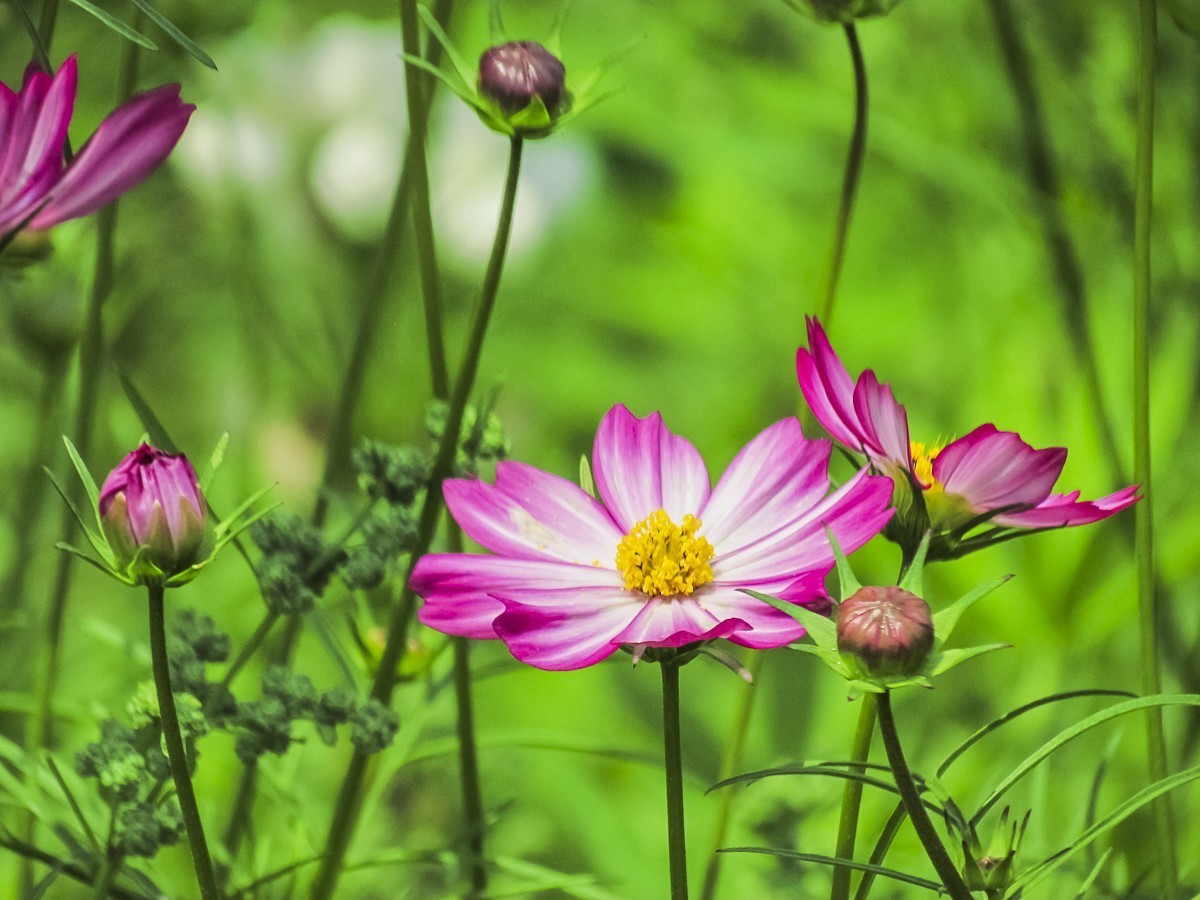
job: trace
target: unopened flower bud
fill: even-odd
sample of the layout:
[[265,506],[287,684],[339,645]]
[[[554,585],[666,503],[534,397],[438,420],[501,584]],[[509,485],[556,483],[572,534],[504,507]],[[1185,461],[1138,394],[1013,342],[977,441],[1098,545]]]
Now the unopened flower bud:
[[480,93],[494,102],[505,115],[512,116],[527,108],[538,97],[552,120],[565,109],[569,97],[565,85],[565,65],[540,44],[532,41],[515,41],[489,48],[480,58],[478,85]]
[[140,563],[131,574],[143,583],[153,583],[186,570],[199,560],[205,536],[205,505],[193,467],[183,454],[169,454],[143,442],[107,476],[100,492],[99,510],[106,537],[120,564],[126,568],[140,557]]
[[839,606],[837,616],[837,637],[839,651],[856,656],[871,676],[879,677],[912,675],[919,671],[935,642],[929,606],[923,599],[898,587],[886,586],[869,586],[861,588]]

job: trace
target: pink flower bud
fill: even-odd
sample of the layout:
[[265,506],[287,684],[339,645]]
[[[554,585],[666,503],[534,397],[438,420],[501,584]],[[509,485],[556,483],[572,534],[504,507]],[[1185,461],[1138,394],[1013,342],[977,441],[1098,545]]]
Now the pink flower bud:
[[914,674],[919,671],[934,644],[934,634],[929,606],[924,600],[901,588],[890,586],[870,586],[861,588],[839,606],[837,614],[837,635],[839,651],[857,656],[870,675],[877,677]]
[[539,97],[553,120],[557,116],[567,97],[565,82],[565,67],[561,61],[540,44],[532,41],[517,41],[491,47],[481,55],[479,67],[479,91],[491,100],[507,115],[513,115],[527,108],[535,97]]
[[138,566],[134,575],[142,580],[178,574],[198,561],[205,536],[205,505],[193,467],[184,455],[166,453],[143,442],[106,477],[100,493],[99,510],[107,538],[120,563],[127,567],[138,558],[159,572]]

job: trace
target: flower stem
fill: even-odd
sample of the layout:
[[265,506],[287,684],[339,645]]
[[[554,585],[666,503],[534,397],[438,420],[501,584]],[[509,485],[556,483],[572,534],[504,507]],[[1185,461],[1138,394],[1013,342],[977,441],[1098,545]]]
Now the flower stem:
[[[844,785],[835,852],[836,857],[850,860],[854,857],[863,785],[861,781],[850,779]],[[849,758],[852,763],[865,763],[868,758],[875,728],[877,703],[875,694],[867,694],[862,697],[860,709]],[[839,866],[834,868],[831,895],[831,900],[847,900],[850,895],[851,869]],[[860,766],[853,766],[848,771],[861,773],[865,770]]]
[[[413,140],[409,146],[409,164],[413,182],[412,214],[421,280],[431,386],[435,399],[450,400],[450,384],[442,319],[442,296],[433,227],[426,150],[424,140]],[[478,895],[486,891],[488,878],[484,843],[486,826],[478,768],[468,641],[456,636],[452,641],[460,781],[464,812],[467,822],[467,852],[463,867],[469,874],[472,891]],[[429,74],[411,65],[406,71],[405,81],[410,135],[427,135],[428,109],[431,91]],[[419,27],[416,0],[400,0],[400,14],[403,50],[413,57],[420,52]],[[462,552],[461,534],[452,523],[450,529],[452,552]]]
[[44,0],[41,10],[38,31],[42,46],[46,54],[50,52],[57,20],[59,5],[59,0]]
[[[757,692],[755,688],[767,654],[753,653],[747,664],[751,683],[745,687],[739,699],[734,721],[733,732],[722,759],[719,780],[726,780],[742,770],[747,740]],[[708,859],[700,896],[701,900],[711,900],[715,897],[724,855],[718,852],[725,843],[731,818],[733,798],[737,795],[732,791],[723,791],[720,798],[711,854]]]
[[152,584],[148,589],[151,651],[154,676],[159,706],[161,724],[174,784],[187,834],[202,898],[211,900],[220,897],[189,772],[189,768],[176,710],[170,676],[164,608],[164,588]]
[[103,862],[93,883],[93,890],[91,895],[94,900],[103,900],[107,897],[120,868],[120,861],[114,858],[111,849],[105,853]]
[[928,815],[905,759],[890,704],[890,693],[886,691],[878,695],[877,704],[880,732],[897,787],[910,819],[939,877],[953,900],[971,900],[971,893],[947,852]]
[[679,667],[673,660],[665,659],[660,663],[662,678],[664,750],[671,900],[687,900],[688,892],[687,883],[685,823],[681,750],[679,692]]
[[[1149,337],[1152,293],[1151,276],[1151,243],[1157,25],[1156,0],[1140,0],[1137,123],[1135,168],[1133,340],[1134,370],[1134,478],[1141,487],[1142,499],[1135,507],[1135,552],[1143,693],[1150,695],[1161,693],[1158,604],[1155,589],[1155,559],[1153,537],[1153,494],[1151,478]],[[1165,795],[1154,802],[1160,883],[1164,900],[1174,900],[1179,893],[1174,824],[1170,801]],[[1147,711],[1148,766],[1152,783],[1167,777],[1168,767],[1161,708]]]
[[[509,242],[524,140],[513,136],[510,145],[510,156],[497,230],[478,303],[473,316],[467,347],[455,383],[442,436],[419,518],[417,538],[411,557],[410,570],[431,545],[442,506],[442,483],[450,474],[457,451],[464,411],[477,374],[483,344],[494,306]],[[322,860],[310,895],[313,900],[328,900],[335,890],[358,817],[368,758],[364,752],[356,750],[341,785]],[[405,652],[408,628],[416,608],[416,599],[407,576],[400,601],[394,609],[371,692],[371,698],[389,705],[395,684],[395,672]]]
[[844,173],[833,247],[831,252],[820,317],[823,324],[828,328],[834,305],[843,264],[849,227],[865,155],[868,121],[868,84],[865,63],[855,25],[849,22],[843,26],[852,61],[855,81],[855,118]]

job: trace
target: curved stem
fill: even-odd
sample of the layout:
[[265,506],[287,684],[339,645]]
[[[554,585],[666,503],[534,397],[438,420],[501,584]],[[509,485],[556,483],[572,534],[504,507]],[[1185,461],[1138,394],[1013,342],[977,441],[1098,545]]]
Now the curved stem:
[[909,816],[927,854],[952,900],[971,900],[971,894],[957,868],[949,857],[941,840],[929,818],[905,759],[890,705],[890,693],[886,691],[878,696],[877,704],[880,732],[896,783]]
[[[417,536],[408,573],[431,545],[442,506],[442,483],[451,471],[457,452],[464,411],[477,374],[483,343],[494,306],[509,242],[524,141],[518,136],[511,139],[508,169],[497,230],[478,303],[475,310],[466,349],[451,398],[446,421],[419,518]],[[333,895],[357,821],[368,760],[368,755],[356,749],[341,786],[326,843],[326,849],[311,892],[311,900],[326,900]],[[408,628],[416,608],[416,599],[410,587],[410,577],[406,577],[400,601],[394,609],[371,692],[371,698],[389,705],[395,684],[395,674],[406,648]]]
[[110,849],[105,855],[103,862],[93,883],[93,890],[91,896],[94,900],[104,900],[108,895],[120,868],[120,861],[114,858]]
[[[723,755],[720,771],[720,780],[724,781],[742,770],[748,735],[757,693],[754,687],[762,670],[766,654],[754,653],[746,665],[752,682],[743,691],[736,710],[732,736]],[[714,900],[725,854],[718,852],[725,843],[731,818],[734,791],[725,791],[721,793],[711,852],[706,865],[705,875],[701,891],[701,900]]]
[[688,900],[686,858],[685,816],[684,811],[679,702],[679,666],[669,659],[660,662],[662,678],[664,751],[668,837],[668,850],[671,892],[671,900]]
[[833,247],[831,252],[820,317],[825,327],[829,327],[843,264],[849,227],[865,154],[868,123],[868,85],[865,64],[855,25],[850,23],[843,25],[854,70],[855,86],[855,118],[844,173]]
[[[1142,687],[1146,694],[1161,693],[1158,604],[1155,589],[1155,560],[1153,536],[1153,494],[1151,479],[1149,330],[1152,310],[1151,255],[1155,73],[1157,34],[1157,0],[1140,0],[1137,124],[1135,167],[1134,280],[1133,292],[1134,474],[1143,496],[1135,509],[1135,549],[1140,639]],[[1174,900],[1179,893],[1174,824],[1169,800],[1165,795],[1154,802],[1161,886],[1165,900]],[[1146,712],[1149,773],[1152,782],[1166,778],[1168,767],[1161,708]]]
[[190,776],[188,763],[175,705],[170,676],[164,608],[164,588],[152,584],[148,589],[151,652],[154,676],[159,706],[161,724],[174,784],[187,834],[202,898],[211,900],[220,897]]
[[[849,779],[844,786],[836,843],[835,856],[851,861],[854,857],[863,785],[859,780]],[[865,763],[868,758],[875,727],[877,702],[874,693],[862,696],[860,709],[849,759],[852,763]],[[831,900],[847,900],[850,893],[850,870],[842,866],[834,867],[831,895]],[[847,770],[862,774],[866,770],[859,765]]]
[[41,10],[38,31],[43,49],[48,56],[51,50],[59,6],[59,0],[44,0]]

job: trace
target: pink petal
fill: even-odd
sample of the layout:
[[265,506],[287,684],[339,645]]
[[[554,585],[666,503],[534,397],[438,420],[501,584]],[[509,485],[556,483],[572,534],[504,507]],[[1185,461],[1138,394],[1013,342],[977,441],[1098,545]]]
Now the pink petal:
[[697,641],[719,639],[749,628],[747,623],[738,618],[719,619],[705,609],[695,597],[650,598],[628,626],[616,639],[617,644],[641,644],[660,647],[677,647]]
[[614,653],[620,647],[617,638],[644,606],[644,596],[615,587],[576,588],[525,591],[518,595],[497,594],[505,609],[494,621],[495,633],[505,642],[513,656],[525,663],[547,670],[571,670],[593,665]]
[[803,438],[797,419],[785,419],[768,427],[746,445],[729,465],[699,515],[703,523],[702,534],[712,543],[718,554],[729,554],[758,541],[800,516],[822,499],[829,487],[827,471],[831,445],[826,441],[810,441]]
[[449,510],[463,530],[481,545],[498,554],[520,558],[553,560],[584,565],[614,566],[617,545],[623,536],[603,507],[579,487],[567,480],[519,462],[502,462],[497,467],[495,486],[478,480],[452,479],[445,482],[444,493]]
[[824,528],[832,529],[844,553],[851,553],[879,532],[891,517],[890,503],[894,485],[890,478],[871,475],[864,469],[836,492],[810,508],[797,511],[795,517],[755,542],[728,554],[718,546],[712,565],[715,583],[743,587],[798,578],[810,570],[828,568],[834,560]]
[[943,486],[946,493],[962,496],[977,510],[982,511],[1016,505],[1036,506],[1046,498],[1062,470],[1067,454],[1066,448],[1034,449],[1015,433],[1000,431],[990,424],[985,424],[945,447],[933,462],[933,475]]
[[797,353],[797,374],[803,396],[817,419],[835,440],[853,450],[863,451],[858,419],[853,407],[853,382],[846,368],[833,350],[823,329],[814,317],[806,318],[809,349],[800,348]]
[[77,155],[52,193],[53,199],[31,223],[33,229],[48,227],[66,220],[89,214],[110,202],[144,179],[164,161],[179,139],[195,107],[181,102],[178,85],[168,85],[136,96],[107,117]]
[[1018,513],[998,515],[991,521],[999,525],[1022,528],[1053,528],[1089,524],[1109,517],[1137,502],[1140,498],[1137,494],[1138,486],[1132,486],[1093,501],[1078,501],[1079,490],[1066,494],[1053,494],[1033,509]]
[[686,514],[696,514],[704,505],[710,491],[708,474],[701,456],[691,443],[668,431],[657,411],[644,419],[635,417],[624,405],[617,405],[607,413],[600,425],[595,440],[592,463],[595,482],[600,497],[623,533],[657,510],[662,509],[678,524]]
[[418,615],[422,622],[444,633],[474,638],[495,638],[492,621],[503,611],[503,604],[492,596],[495,592],[510,592],[518,596],[525,592],[549,589],[579,591],[601,587],[619,589],[623,583],[616,571],[552,562],[534,561],[473,554],[428,554],[418,561],[410,581],[411,589],[426,601]]
[[896,402],[889,385],[879,383],[873,371],[867,370],[860,377],[854,390],[854,406],[864,438],[864,447],[879,471],[886,472],[892,467],[898,467],[903,470],[911,470],[911,455],[909,431],[906,412],[903,406]]
[[36,207],[58,178],[63,166],[63,148],[74,107],[77,79],[75,59],[72,55],[65,61],[53,78],[40,70],[29,72],[8,124],[0,161],[0,232],[16,224]]

